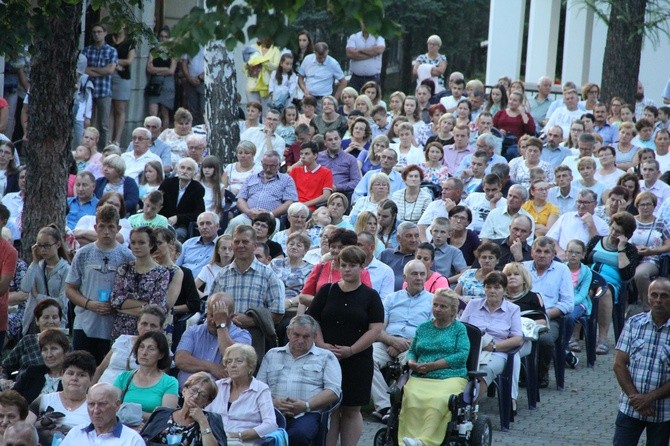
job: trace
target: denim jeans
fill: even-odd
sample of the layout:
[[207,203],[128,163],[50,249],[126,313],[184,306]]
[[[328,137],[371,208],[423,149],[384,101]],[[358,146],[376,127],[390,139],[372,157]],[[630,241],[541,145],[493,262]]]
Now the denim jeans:
[[576,324],[576,321],[586,313],[586,309],[583,305],[579,304],[574,306],[572,314],[565,315],[565,327],[564,340],[563,344],[565,349],[568,350],[569,348],[568,346],[571,339],[574,328]]
[[643,421],[626,415],[619,411],[617,415],[616,422],[615,433],[613,441],[613,446],[624,446],[637,445],[642,432],[646,429],[646,434],[647,438],[646,443],[647,446],[667,446],[670,438],[670,421],[656,423]]

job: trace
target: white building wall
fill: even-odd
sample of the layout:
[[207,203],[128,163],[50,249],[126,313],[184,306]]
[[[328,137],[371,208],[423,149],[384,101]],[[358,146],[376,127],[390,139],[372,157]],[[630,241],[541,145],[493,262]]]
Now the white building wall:
[[523,35],[523,27],[525,12],[525,0],[491,0],[490,7],[490,14],[486,77],[486,85],[494,85],[500,77],[507,76],[518,80],[520,72]]

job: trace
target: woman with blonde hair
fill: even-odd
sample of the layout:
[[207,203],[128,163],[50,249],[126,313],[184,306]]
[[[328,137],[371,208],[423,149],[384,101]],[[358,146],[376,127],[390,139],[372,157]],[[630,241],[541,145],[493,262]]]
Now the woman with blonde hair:
[[382,152],[390,147],[390,143],[389,138],[385,135],[379,135],[373,139],[369,149],[361,151],[358,157],[358,162],[361,169],[362,175],[365,175],[368,171],[380,168],[381,158]]
[[390,180],[388,176],[382,172],[379,172],[372,175],[369,182],[368,191],[367,195],[357,199],[350,213],[350,223],[355,225],[358,215],[364,211],[376,212],[378,204],[388,198],[390,194],[391,188]]
[[237,195],[242,186],[249,177],[261,172],[261,166],[255,163],[255,157],[257,149],[254,143],[250,141],[240,141],[236,149],[237,162],[228,164],[223,171],[223,186],[234,194]]
[[368,96],[364,94],[360,94],[356,99],[354,104],[354,108],[359,111],[363,113],[364,117],[369,121],[371,120],[371,113],[373,106],[372,102]]
[[452,131],[456,124],[456,117],[451,113],[444,113],[439,119],[436,128],[436,134],[432,136],[427,139],[426,144],[427,145],[433,142],[437,142],[443,145],[443,146],[447,145],[454,144],[454,140],[453,136]]
[[348,86],[344,88],[342,92],[340,97],[341,103],[337,109],[337,113],[346,117],[355,109],[355,103],[356,99],[359,95],[357,91],[353,88]]
[[402,109],[402,105],[404,101],[406,96],[404,92],[400,91],[395,91],[390,95],[389,104],[389,110],[390,114],[393,119],[401,115]]
[[374,211],[365,210],[361,212],[356,220],[354,227],[354,231],[357,235],[364,231],[371,233],[375,238],[375,247],[374,256],[377,257],[385,248],[385,247],[381,240],[376,236],[378,229],[378,219]]

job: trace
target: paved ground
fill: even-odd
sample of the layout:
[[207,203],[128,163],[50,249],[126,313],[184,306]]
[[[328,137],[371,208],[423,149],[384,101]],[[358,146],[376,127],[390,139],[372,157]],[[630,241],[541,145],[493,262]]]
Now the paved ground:
[[[595,367],[591,369],[586,368],[586,358],[584,352],[578,354],[580,362],[576,370],[566,369],[565,390],[560,392],[555,389],[555,384],[551,376],[550,388],[541,390],[541,401],[535,411],[528,410],[525,388],[520,389],[519,412],[509,432],[503,433],[500,429],[496,398],[485,398],[479,410],[492,417],[494,429],[493,446],[527,446],[550,445],[554,446],[611,445],[613,435],[619,389],[612,371],[613,351],[608,355],[597,357]],[[363,435],[359,444],[363,446],[372,445],[374,435],[382,425],[374,421],[372,417],[366,415]],[[644,438],[639,444],[645,445]]]

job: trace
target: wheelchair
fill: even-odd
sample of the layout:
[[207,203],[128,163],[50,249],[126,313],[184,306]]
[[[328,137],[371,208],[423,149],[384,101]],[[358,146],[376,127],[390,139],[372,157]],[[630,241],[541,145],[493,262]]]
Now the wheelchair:
[[[452,418],[448,425],[442,445],[447,446],[465,445],[470,446],[490,446],[492,442],[492,423],[489,417],[479,413],[479,406],[474,402],[478,399],[479,390],[477,379],[484,376],[485,372],[479,372],[478,367],[482,333],[478,328],[465,322],[470,344],[470,349],[467,361],[468,381],[463,393],[450,396],[448,403]],[[390,382],[388,391],[390,395],[391,405],[387,426],[379,430],[374,437],[374,446],[399,446],[398,439],[399,413],[401,409],[403,388],[409,378],[410,373],[406,366],[404,368],[396,358],[387,364],[387,376]]]

